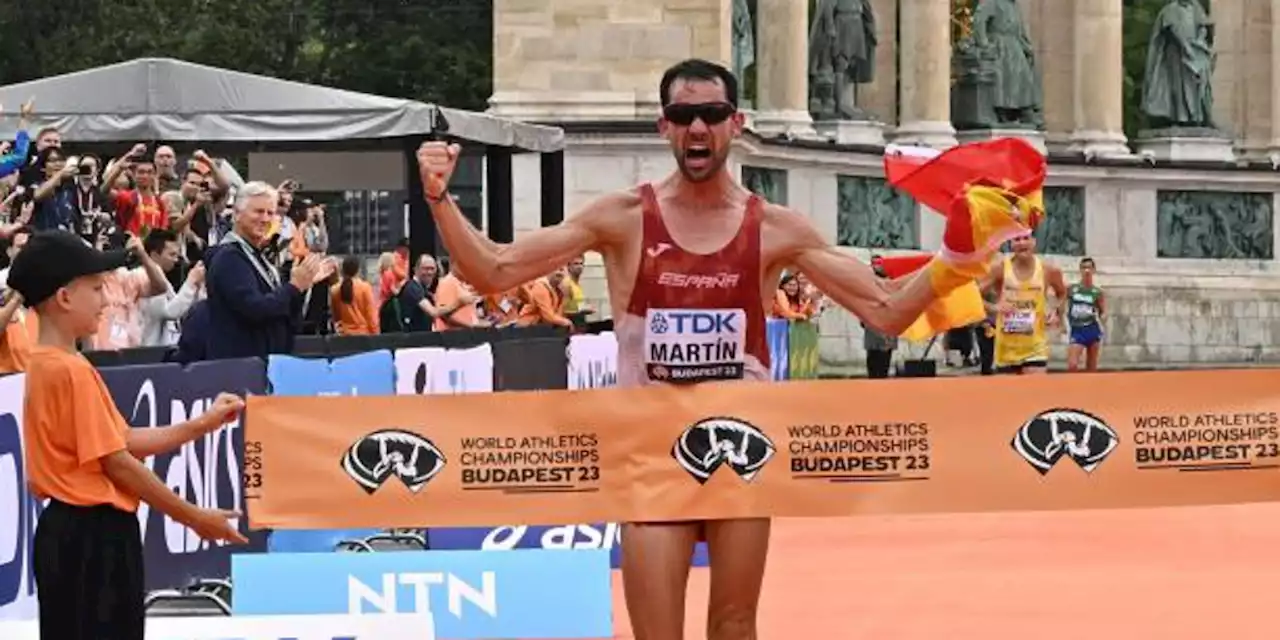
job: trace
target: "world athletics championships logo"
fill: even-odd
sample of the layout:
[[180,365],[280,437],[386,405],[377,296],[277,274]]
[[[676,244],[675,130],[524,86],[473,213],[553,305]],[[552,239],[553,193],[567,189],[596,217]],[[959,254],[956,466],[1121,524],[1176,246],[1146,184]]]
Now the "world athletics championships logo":
[[773,442],[758,428],[744,421],[729,417],[714,417],[701,420],[685,429],[673,446],[671,454],[680,466],[701,484],[705,484],[722,465],[727,465],[734,473],[747,482],[752,482],[775,454],[776,448]]
[[392,476],[397,477],[412,493],[417,493],[444,469],[447,462],[442,452],[428,439],[413,432],[397,429],[383,429],[369,433],[353,443],[342,457],[341,466],[345,473],[369,494],[373,494]]
[[1068,457],[1087,473],[1092,473],[1117,447],[1120,441],[1117,433],[1099,417],[1077,409],[1055,408],[1037,414],[1021,426],[1011,442],[1012,449],[1044,476],[1064,457]]

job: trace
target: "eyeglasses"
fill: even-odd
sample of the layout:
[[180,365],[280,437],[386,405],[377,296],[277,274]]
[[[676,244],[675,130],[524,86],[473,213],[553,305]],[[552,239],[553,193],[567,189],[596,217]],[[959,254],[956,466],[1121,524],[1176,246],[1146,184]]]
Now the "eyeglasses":
[[675,103],[666,105],[663,109],[663,117],[670,122],[679,126],[689,126],[698,118],[708,125],[717,125],[730,118],[736,111],[736,107],[726,102],[711,102],[709,103]]

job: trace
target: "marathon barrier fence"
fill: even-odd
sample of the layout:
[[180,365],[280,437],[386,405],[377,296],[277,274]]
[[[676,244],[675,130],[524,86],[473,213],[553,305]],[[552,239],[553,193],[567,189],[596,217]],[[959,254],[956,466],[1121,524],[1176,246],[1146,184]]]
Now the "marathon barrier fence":
[[[205,362],[186,366],[165,362],[166,349],[145,349],[87,354],[98,366],[121,413],[136,429],[164,426],[200,415],[222,390],[250,394],[314,395],[427,394],[598,388],[616,384],[617,344],[607,324],[591,327],[602,332],[572,335],[550,328],[512,329],[347,337],[301,338],[293,356]],[[184,527],[143,504],[138,515],[144,541],[148,590],[184,589],[197,579],[222,579],[230,575],[230,554],[275,551],[331,551],[342,541],[359,541],[381,532],[382,528],[319,531],[251,532],[249,545],[232,548],[202,541]],[[27,492],[22,446],[23,376],[0,377],[0,620],[34,617],[36,597],[31,562],[32,545],[41,503]],[[244,493],[260,487],[261,455],[252,445],[246,453],[243,426],[237,421],[171,454],[149,457],[145,463],[182,497],[202,506],[244,510]],[[617,523],[569,523],[537,527],[495,522],[479,528],[417,528],[434,549],[466,550],[594,548],[609,550],[617,567],[620,537]],[[791,329],[785,321],[771,321],[768,328],[776,379],[791,378],[788,362]],[[694,563],[706,564],[706,545],[699,545]]]

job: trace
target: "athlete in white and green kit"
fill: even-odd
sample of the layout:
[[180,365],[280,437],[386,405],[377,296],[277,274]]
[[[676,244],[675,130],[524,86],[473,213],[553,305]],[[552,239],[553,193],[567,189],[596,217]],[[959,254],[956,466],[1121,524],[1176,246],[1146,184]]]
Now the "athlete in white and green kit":
[[1086,257],[1080,261],[1080,282],[1069,287],[1068,294],[1068,320],[1070,327],[1070,343],[1068,351],[1068,371],[1078,371],[1082,353],[1086,356],[1085,371],[1097,371],[1099,348],[1103,333],[1102,327],[1105,310],[1105,299],[1102,289],[1096,286],[1094,280],[1095,264],[1092,258]]

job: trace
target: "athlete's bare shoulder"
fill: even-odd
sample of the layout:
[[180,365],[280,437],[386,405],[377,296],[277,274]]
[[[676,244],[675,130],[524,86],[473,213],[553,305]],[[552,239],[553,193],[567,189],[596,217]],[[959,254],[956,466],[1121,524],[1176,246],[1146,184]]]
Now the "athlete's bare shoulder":
[[585,225],[599,238],[606,243],[615,243],[625,239],[636,229],[642,210],[642,199],[637,188],[603,194],[590,201],[566,221],[566,223]]
[[766,202],[764,206],[761,232],[764,239],[765,252],[772,257],[784,257],[803,250],[824,248],[830,244],[823,239],[821,234],[808,216],[800,212],[785,206]]

